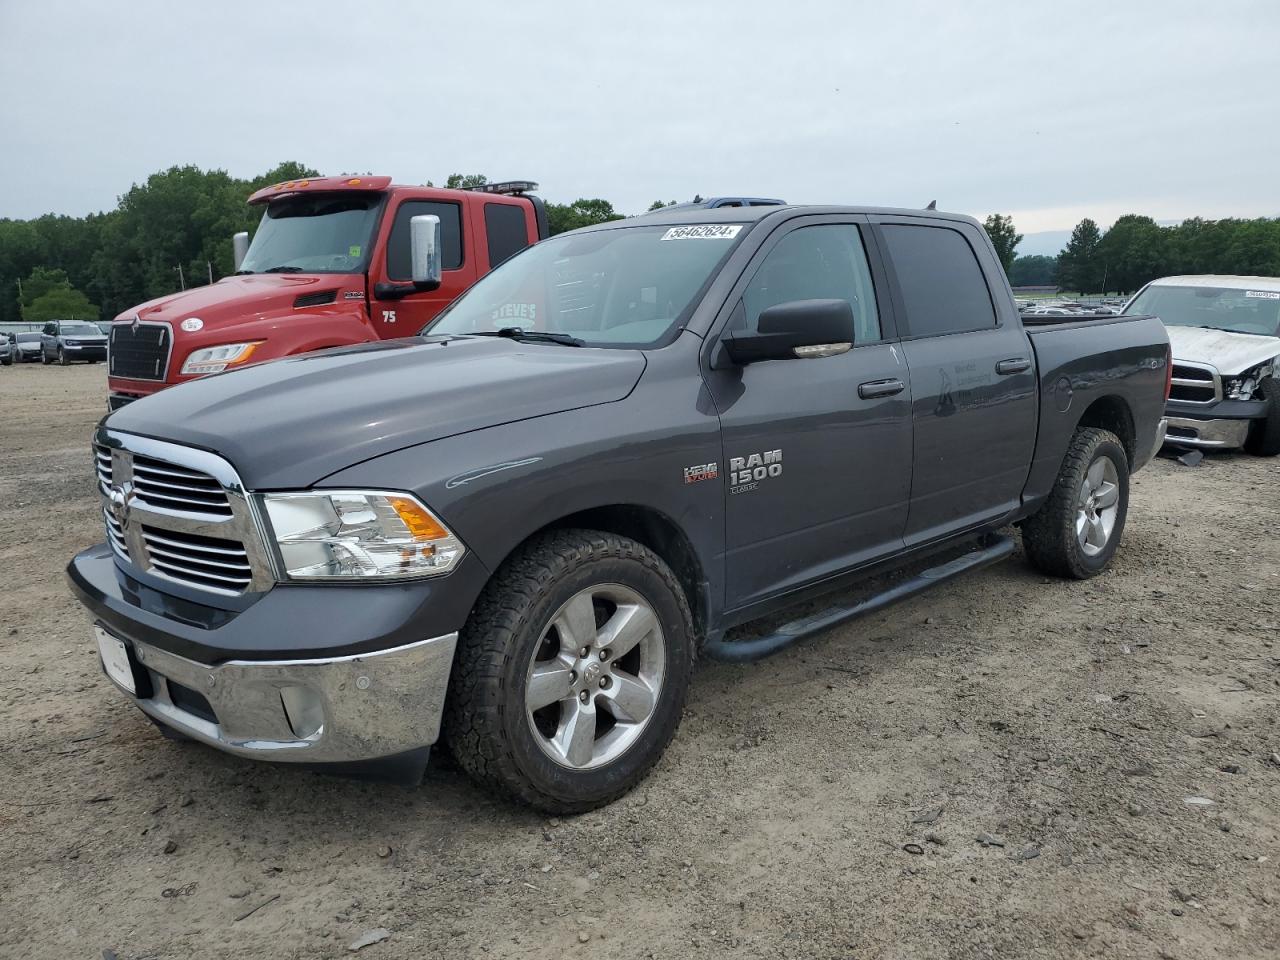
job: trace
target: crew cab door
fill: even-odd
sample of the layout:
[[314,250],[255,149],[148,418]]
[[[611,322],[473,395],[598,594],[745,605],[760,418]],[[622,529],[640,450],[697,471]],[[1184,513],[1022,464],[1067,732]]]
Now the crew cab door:
[[[398,200],[393,197],[392,205],[384,219],[380,248],[370,267],[369,299],[371,320],[380,337],[385,339],[412,336],[471,285],[479,274],[472,239],[473,225],[467,222],[470,204],[451,201],[414,199],[410,198]],[[431,213],[441,219],[442,279],[439,287],[434,291],[412,292],[402,296],[379,296],[379,288],[385,286],[402,288],[411,282],[409,223],[412,216]]]
[[908,546],[936,539],[1002,516],[1018,506],[1033,455],[1037,416],[1037,384],[1032,347],[1013,306],[1003,274],[985,236],[971,223],[933,218],[873,217],[886,261],[902,337],[902,348],[910,371],[914,458],[913,484],[904,540]]
[[[739,609],[900,549],[911,482],[911,432],[909,372],[894,336],[884,277],[860,217],[804,217],[782,224],[756,254],[726,304],[718,333],[712,338],[706,380],[720,416],[723,448],[722,474],[726,500],[726,609]],[[808,299],[846,299],[853,308],[857,333],[852,349],[835,356],[731,365],[716,342],[723,333],[754,328],[762,310],[781,303]]]

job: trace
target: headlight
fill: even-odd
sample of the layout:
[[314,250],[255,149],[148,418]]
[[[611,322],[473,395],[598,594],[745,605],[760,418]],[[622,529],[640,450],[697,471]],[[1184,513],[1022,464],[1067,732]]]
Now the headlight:
[[408,494],[359,491],[325,491],[321,492],[265,494],[261,498],[283,562],[284,572],[290,579],[346,579],[427,577],[445,574],[455,567],[465,552],[461,543],[428,509]]
[[1254,376],[1250,375],[1229,382],[1225,385],[1224,392],[1228,399],[1239,400],[1246,400],[1253,399],[1257,384]]
[[182,375],[203,375],[221,372],[228,367],[244,363],[262,341],[228,344],[198,349],[192,352],[185,361],[181,371]]

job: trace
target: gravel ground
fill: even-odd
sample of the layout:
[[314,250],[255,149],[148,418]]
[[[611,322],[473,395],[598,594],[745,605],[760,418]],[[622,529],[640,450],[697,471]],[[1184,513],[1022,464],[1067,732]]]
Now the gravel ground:
[[1191,469],[1163,458],[1137,476],[1124,543],[1111,573],[1085,584],[1045,580],[1015,558],[751,667],[701,663],[683,724],[669,753],[639,790],[606,809],[573,819],[551,820],[488,798],[453,770],[436,768],[417,790],[359,783],[269,767],[166,741],[101,676],[86,617],[68,592],[61,569],[74,552],[101,539],[86,444],[105,398],[104,367],[0,369],[0,555],[5,583],[0,605],[0,956],[18,958],[336,958],[370,930],[389,933],[362,958],[561,957],[576,951],[617,958],[1274,957],[1280,954],[1280,463],[1224,454]]

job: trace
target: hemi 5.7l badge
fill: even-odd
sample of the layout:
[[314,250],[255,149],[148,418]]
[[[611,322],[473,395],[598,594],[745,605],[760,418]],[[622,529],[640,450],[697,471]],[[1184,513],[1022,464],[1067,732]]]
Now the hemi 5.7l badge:
[[690,484],[708,480],[717,479],[719,475],[717,462],[684,467],[684,484]]

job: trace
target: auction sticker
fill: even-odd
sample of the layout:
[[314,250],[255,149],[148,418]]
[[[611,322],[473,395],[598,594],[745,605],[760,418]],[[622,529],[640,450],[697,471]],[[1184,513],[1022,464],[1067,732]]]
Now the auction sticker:
[[1273,300],[1280,300],[1280,292],[1270,291],[1256,291],[1250,290],[1245,292],[1245,298],[1253,298]]
[[659,240],[663,241],[689,239],[731,239],[737,236],[741,229],[741,224],[707,224],[703,225],[691,225],[670,228]]

